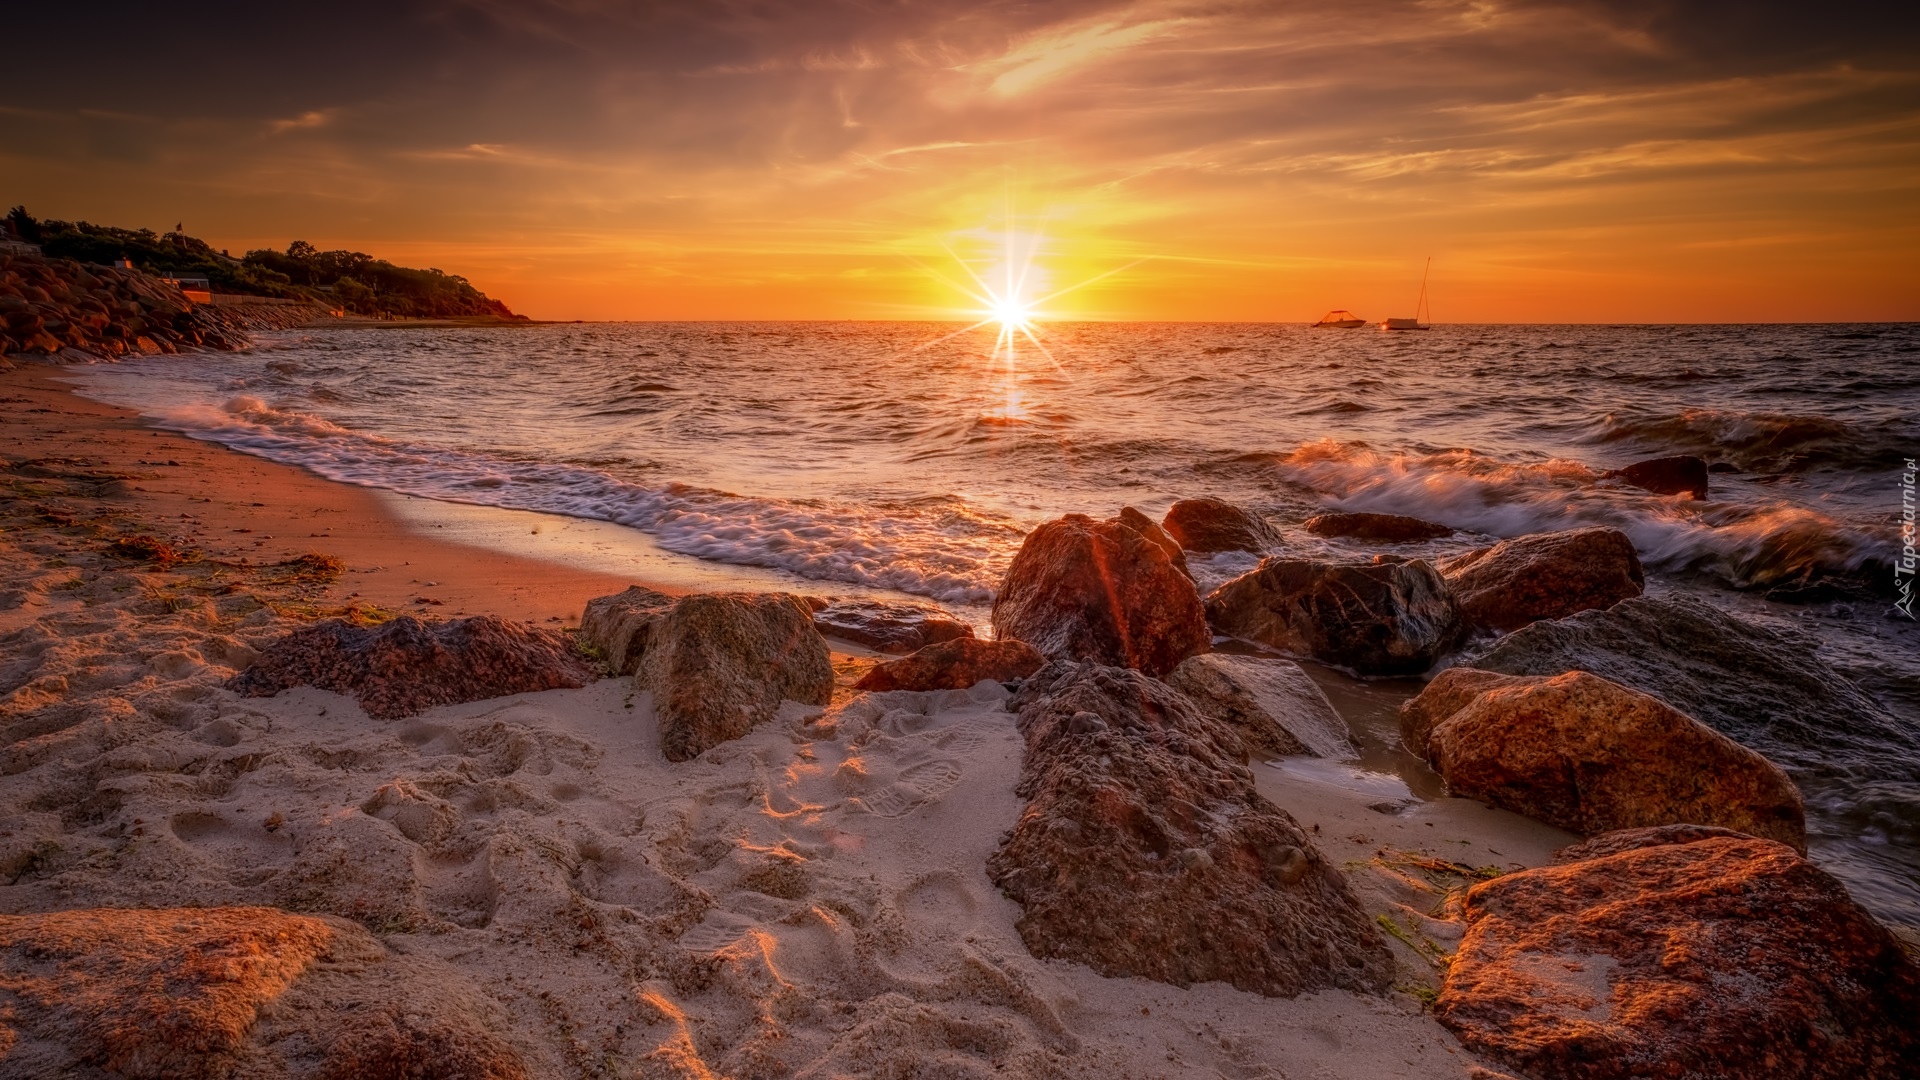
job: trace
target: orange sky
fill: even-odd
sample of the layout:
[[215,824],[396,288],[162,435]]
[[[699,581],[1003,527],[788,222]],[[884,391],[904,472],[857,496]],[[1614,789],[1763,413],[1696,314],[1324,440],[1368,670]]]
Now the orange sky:
[[[1303,321],[1340,306],[1372,318],[1411,314],[1423,260],[1433,256],[1432,307],[1438,321],[1727,321],[1920,319],[1920,58],[1911,14],[1862,33],[1848,6],[1644,2],[1283,4],[1215,2],[601,4],[590,0],[424,2],[340,7],[327,25],[241,6],[166,19],[134,6],[81,28],[57,12],[28,15],[27,35],[93,35],[101,75],[75,81],[54,58],[0,92],[0,195],[43,216],[189,231],[234,252],[301,239],[456,272],[533,317],[665,319],[950,317],[971,302],[941,279],[964,275],[949,250],[988,267],[1002,229],[1045,238],[1035,269],[1057,287],[1125,269],[1046,306],[1061,317]],[[186,75],[157,82],[141,56],[169,56]]]

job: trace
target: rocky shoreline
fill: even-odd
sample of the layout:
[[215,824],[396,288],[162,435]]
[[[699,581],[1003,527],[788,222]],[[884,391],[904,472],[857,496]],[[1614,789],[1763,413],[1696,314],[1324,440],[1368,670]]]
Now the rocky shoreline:
[[138,271],[24,254],[0,254],[0,356],[52,357],[71,349],[95,359],[172,353],[191,348],[230,350],[246,346],[249,332],[294,327],[328,315],[319,304],[266,303],[219,306],[193,303],[176,287]]
[[[1716,680],[1776,682],[1769,727],[1815,726],[1845,681],[1807,651],[1758,627],[1642,596],[1645,578],[1631,544],[1610,528],[1524,536],[1433,564],[1390,552],[1348,563],[1275,556],[1201,596],[1185,554],[1272,548],[1272,526],[1219,500],[1187,500],[1158,523],[1129,508],[1105,522],[1073,514],[1034,529],[1010,567],[992,611],[993,640],[925,605],[817,601],[780,593],[668,595],[638,586],[588,603],[577,637],[493,619],[318,622],[235,651],[227,692],[267,698],[304,685],[348,695],[370,716],[394,723],[436,708],[631,676],[627,706],[647,694],[666,770],[708,770],[738,759],[736,747],[775,727],[826,737],[844,726],[872,750],[911,734],[940,703],[984,705],[1019,742],[1018,817],[979,867],[1019,910],[1014,927],[1030,955],[1182,988],[1214,981],[1269,998],[1338,990],[1374,999],[1418,991],[1461,1044],[1500,1070],[1531,1079],[1659,1076],[1910,1076],[1920,1041],[1920,971],[1904,945],[1805,856],[1804,802],[1791,773],[1743,743],[1751,717],[1707,706]],[[244,1059],[260,1075],[293,1075],[316,1059],[335,1071],[391,1060],[421,1077],[533,1076],[511,1044],[483,1037],[493,1005],[463,998],[418,1022],[367,1024],[316,1012],[307,1029],[259,1011],[283,989],[329,978],[381,1016],[412,976],[397,969],[381,988],[330,972],[344,951],[381,949],[324,902],[318,921],[264,908],[169,911],[169,931],[138,910],[0,915],[0,955],[22,972],[31,957],[99,952],[110,938],[152,943],[115,972],[30,967],[40,996],[8,1020],[39,1060],[101,1061],[129,1076],[178,1067],[216,1072]],[[1353,747],[1340,715],[1291,656],[1365,676],[1430,677],[1400,712],[1404,740],[1455,792],[1584,837],[1549,864],[1505,872],[1434,862],[1459,880],[1428,906],[1375,917],[1312,829],[1258,791],[1250,765],[1265,755],[1350,759]],[[156,1034],[125,1018],[161,1008],[129,987],[171,950],[282,953],[258,935],[298,946],[237,976],[185,971],[192,992],[232,1004]],[[468,813],[425,786],[387,788],[361,809],[430,851],[444,850]],[[869,791],[869,765],[853,756],[832,774],[869,813],[903,813],[933,797],[936,770],[913,764],[890,789]],[[743,877],[759,895],[806,897],[815,856],[791,850]],[[1321,527],[1389,544],[1433,534],[1423,522],[1345,514]],[[1602,623],[1714,619],[1714,633],[1629,635],[1631,658],[1612,653]],[[107,1007],[81,1023],[58,1002],[77,980]],[[577,906],[564,916],[590,932],[614,909],[645,920],[646,908]],[[872,648],[881,656],[844,671],[828,638]],[[20,768],[47,760],[18,726],[8,729]],[[706,1057],[738,1061],[739,1048],[713,1044]]]

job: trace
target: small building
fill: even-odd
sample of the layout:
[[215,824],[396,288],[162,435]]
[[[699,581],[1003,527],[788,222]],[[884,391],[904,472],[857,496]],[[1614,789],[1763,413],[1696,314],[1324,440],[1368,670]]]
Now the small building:
[[123,256],[114,261],[113,266],[120,269],[133,270],[136,268],[130,258]]

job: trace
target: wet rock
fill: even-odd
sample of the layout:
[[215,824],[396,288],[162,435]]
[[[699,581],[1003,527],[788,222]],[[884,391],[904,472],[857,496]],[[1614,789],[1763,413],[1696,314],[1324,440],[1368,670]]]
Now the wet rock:
[[1549,677],[1519,677],[1466,668],[1447,670],[1401,708],[1402,733],[1408,749],[1427,760],[1447,781],[1450,794],[1484,801],[1583,835],[1669,824],[1718,826],[1783,842],[1805,851],[1804,809],[1799,791],[1777,765],[1659,700],[1580,670]]
[[1225,501],[1212,498],[1180,500],[1171,506],[1163,520],[1165,530],[1183,549],[1197,553],[1232,551],[1263,553],[1279,546],[1283,541],[1277,530],[1261,517]]
[[1167,683],[1193,701],[1203,715],[1234,728],[1253,752],[1269,756],[1309,755],[1345,761],[1357,757],[1346,723],[1301,666],[1285,659],[1212,653],[1188,658],[1167,677]]
[[1506,633],[1542,619],[1558,619],[1585,610],[1605,608],[1644,592],[1644,573],[1631,541],[1617,529],[1598,527],[1519,537],[1448,559],[1438,565],[1472,626]]
[[1499,640],[1471,662],[1475,668],[1517,675],[1555,675],[1572,669],[1584,670],[1658,698],[1795,772],[1880,774],[1913,767],[1891,763],[1920,761],[1920,739],[1817,655],[1817,641],[1756,626],[1694,599],[1638,597],[1601,611],[1588,611],[1566,619],[1535,624]]
[[991,611],[996,638],[1025,641],[1050,658],[1084,660],[1135,668],[1156,676],[1164,675],[1185,658],[1208,650],[1211,638],[1194,584],[1171,559],[1160,538],[1116,520],[1098,521],[1076,513],[1042,525],[1030,533],[1010,567]]
[[271,907],[144,909],[92,909],[0,917],[0,966],[7,1009],[0,1017],[0,1071],[10,1076],[113,1075],[141,1078],[248,1076],[258,1078],[400,1076],[424,1080],[517,1080],[527,1074],[516,1052],[491,1032],[503,1024],[498,1010],[457,976],[431,961],[395,956],[362,928],[341,920],[294,915]]
[[815,611],[813,617],[814,625],[824,634],[864,645],[884,653],[904,655],[934,643],[974,636],[973,627],[934,605],[862,599],[843,599],[834,601]]
[[617,675],[632,674],[642,655],[646,652],[654,627],[676,602],[676,597],[639,586],[631,586],[623,592],[588,600],[583,613],[580,631],[581,642],[599,654],[612,672]]
[[719,743],[735,739],[774,717],[784,699],[824,706],[832,698],[833,674],[827,643],[812,623],[810,609],[796,597],[777,593],[749,594],[715,593],[681,597],[652,625],[634,669],[635,686],[651,690],[664,755],[671,761],[687,761]]
[[1391,543],[1413,542],[1452,536],[1455,529],[1413,517],[1392,514],[1329,512],[1310,517],[1302,526],[1310,533],[1328,538],[1340,537]]
[[1425,671],[1462,640],[1464,629],[1459,607],[1439,574],[1423,560],[1379,561],[1369,564],[1342,564],[1270,557],[1253,570],[1222,585],[1206,598],[1207,617],[1218,632],[1307,657],[1363,675],[1417,674]]
[[1193,576],[1185,558],[1185,554],[1180,544],[1158,524],[1132,506],[1124,506],[1116,516],[1117,521],[1144,536],[1166,552],[1169,558],[1181,573],[1191,580]]
[[247,696],[267,697],[299,684],[352,696],[372,718],[393,719],[413,715],[433,707],[523,693],[583,686],[597,675],[592,665],[564,634],[486,616],[434,623],[403,616],[376,627],[363,627],[334,618],[296,630],[263,648],[257,661],[227,682],[228,688]]
[[1046,658],[1024,642],[1009,640],[982,641],[968,636],[929,645],[903,658],[878,664],[853,685],[861,691],[968,689],[983,680],[1006,682],[1024,678],[1043,666]]
[[1709,468],[1704,459],[1689,454],[1637,462],[1622,469],[1602,473],[1601,479],[1617,479],[1624,483],[1658,494],[1668,495],[1685,494],[1696,500],[1708,498]]
[[1838,882],[1784,845],[1756,838],[1716,836],[1683,843],[1666,843],[1510,874],[1476,886],[1465,897],[1467,932],[1449,969],[1434,1012],[1468,1049],[1536,1080],[1610,1080],[1645,1077],[1853,1078],[1911,1076],[1920,1046],[1920,976],[1891,935],[1850,899]]
[[1323,987],[1381,993],[1393,977],[1390,953],[1343,878],[1290,816],[1260,796],[1241,761],[1244,747],[1234,731],[1206,717],[1179,692],[1127,669],[1053,662],[1030,679],[1013,701],[1026,747],[1019,793],[1031,799],[1017,825],[987,866],[995,882],[1024,909],[1016,927],[1034,956],[1078,961],[1109,977],[1139,976],[1178,986],[1215,980],[1268,996],[1289,996]]

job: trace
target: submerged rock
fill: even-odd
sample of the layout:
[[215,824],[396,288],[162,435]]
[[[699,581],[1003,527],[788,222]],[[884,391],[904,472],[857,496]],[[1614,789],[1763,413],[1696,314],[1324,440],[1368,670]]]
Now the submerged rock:
[[1456,530],[1446,526],[1403,515],[1371,513],[1326,512],[1310,518],[1302,526],[1309,532],[1324,537],[1341,537],[1393,543],[1421,541],[1451,536]]
[[296,1077],[403,1076],[420,1080],[518,1080],[527,1073],[518,1055],[497,1034],[499,1009],[434,961],[397,956],[356,924],[258,907],[144,909],[88,909],[29,915],[0,915],[0,959],[7,1010],[0,1017],[0,1071],[10,1076],[95,1075],[97,1070],[134,1078],[223,1077],[234,1073],[271,1080]]
[[352,696],[372,718],[393,719],[414,715],[430,708],[521,693],[583,686],[597,675],[591,663],[575,649],[571,639],[557,632],[483,615],[435,624],[403,616],[376,627],[363,627],[338,619],[325,620],[292,632],[265,647],[253,664],[227,682],[228,688],[247,696],[268,697],[299,684]]
[[1675,843],[1686,835],[1639,829],[1639,835],[1601,837],[1594,844],[1615,853],[1506,875],[1470,889],[1464,902],[1468,927],[1445,978],[1434,1012],[1469,1050],[1538,1080],[1625,1080],[1642,1077],[1761,1077],[1800,1080],[1911,1076],[1920,1046],[1920,975],[1894,938],[1851,899],[1838,882],[1784,845],[1752,837],[1714,836]]
[[1644,573],[1631,541],[1617,529],[1598,527],[1517,537],[1443,561],[1437,567],[1452,588],[1473,627],[1509,632],[1543,619],[1557,619],[1589,609],[1603,609],[1644,592]]
[[1207,617],[1217,631],[1366,675],[1418,674],[1425,671],[1462,640],[1463,628],[1459,607],[1439,574],[1423,560],[1411,560],[1352,565],[1271,557],[1251,571],[1220,586],[1206,600]]
[[1600,479],[1617,479],[1627,484],[1658,494],[1668,495],[1685,494],[1696,500],[1708,499],[1709,468],[1704,459],[1689,454],[1636,462],[1624,468],[1603,473]]
[[988,868],[995,882],[1024,909],[1016,927],[1033,955],[1081,962],[1109,977],[1137,976],[1181,986],[1212,980],[1275,997],[1327,988],[1382,993],[1393,977],[1392,957],[1339,871],[1327,861],[1292,817],[1256,793],[1239,735],[1202,715],[1183,695],[1132,670],[1054,662],[1032,677],[1013,702],[1026,746],[1019,791],[1031,801]]
[[1806,850],[1804,810],[1799,790],[1776,765],[1659,700],[1580,670],[1549,677],[1519,677],[1466,668],[1446,670],[1401,710],[1403,736],[1409,750],[1426,759],[1446,781],[1452,795],[1477,799],[1583,835],[1648,826],[1683,824],[1718,826],[1772,839]]
[[996,638],[1026,641],[1050,658],[1091,661],[1139,669],[1155,676],[1164,675],[1186,657],[1207,651],[1211,640],[1196,589],[1162,544],[1164,538],[1128,525],[1124,519],[1099,521],[1075,513],[1039,526],[1027,537],[998,592],[991,615]]
[[737,738],[774,717],[783,700],[826,706],[832,696],[833,672],[826,642],[812,623],[810,609],[798,598],[782,593],[745,594],[717,593],[683,596],[650,627],[645,650],[634,667],[635,686],[651,691],[664,755],[671,761],[687,761],[717,744]]
[[1171,673],[1165,682],[1191,699],[1203,715],[1236,729],[1251,751],[1268,756],[1309,755],[1346,761],[1357,756],[1346,724],[1318,686],[1299,665],[1285,659],[1212,653],[1188,658]]
[[834,601],[813,612],[813,623],[823,634],[848,640],[888,654],[905,655],[935,643],[974,636],[973,627],[934,605],[855,598]]
[[1243,551],[1260,554],[1280,546],[1282,539],[1278,531],[1263,518],[1230,503],[1213,498],[1179,500],[1170,507],[1163,519],[1165,530],[1183,549],[1197,553]]
[[864,691],[968,689],[983,680],[1005,682],[1024,678],[1045,665],[1045,657],[1024,642],[1009,640],[982,641],[969,636],[929,645],[903,658],[878,664],[856,682],[853,688]]
[[1693,599],[1638,597],[1601,611],[1589,611],[1558,621],[1537,623],[1501,639],[1471,662],[1474,667],[1516,675],[1553,675],[1581,669],[1656,697],[1790,769],[1812,773],[1915,774],[1914,762],[1920,761],[1920,736],[1908,731],[1861,690],[1818,657],[1814,641],[1753,625]]

